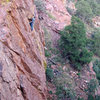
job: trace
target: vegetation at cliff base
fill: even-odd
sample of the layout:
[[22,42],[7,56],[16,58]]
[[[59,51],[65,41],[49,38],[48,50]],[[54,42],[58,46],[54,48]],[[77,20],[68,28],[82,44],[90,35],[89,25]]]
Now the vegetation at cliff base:
[[47,67],[46,72],[46,77],[48,81],[51,81],[53,79],[54,75],[53,70],[51,68]]
[[[91,67],[95,56],[98,57],[100,56],[100,30],[96,28],[93,24],[94,20],[95,22],[95,17],[100,15],[100,9],[99,0],[76,0],[68,0],[68,3],[71,4],[71,2],[75,3],[76,9],[73,9],[74,5],[67,5],[67,10],[72,17],[70,25],[65,27],[65,28],[58,33],[58,29],[57,32],[54,28],[57,28],[57,27],[62,25],[62,23],[56,23],[57,20],[54,12],[50,12],[49,10],[45,8],[43,1],[39,0],[40,1],[36,0],[36,6],[38,10],[40,13],[40,17],[43,17],[43,18],[44,19],[39,21],[45,26],[42,26],[44,31],[45,39],[45,54],[47,62],[46,75],[48,91],[49,97],[48,95],[48,100],[100,100],[100,96],[96,93],[98,92],[97,89],[98,82],[100,81],[99,68],[99,63],[95,62],[94,63],[93,68],[96,74],[96,78],[95,76],[92,72],[90,67]],[[50,1],[50,5],[53,7],[52,3]],[[48,24],[45,20],[45,19],[48,20]],[[57,10],[59,14],[62,13]],[[41,13],[44,13],[43,16],[42,15]],[[54,34],[56,36],[53,38]],[[54,23],[52,25],[51,21],[52,22]],[[52,27],[54,24],[54,27]],[[92,62],[91,63],[91,64],[88,63]],[[57,9],[52,9],[55,10]]]
[[93,68],[96,74],[96,76],[98,80],[98,81],[100,85],[100,60],[96,60],[95,62],[94,60]]
[[86,49],[86,44],[88,39],[86,37],[86,31],[84,25],[84,23],[78,18],[73,16],[72,18],[71,25],[65,27],[64,30],[61,31],[61,37],[59,41],[59,46],[63,57],[66,59],[68,58],[73,66],[75,68],[79,70],[81,70],[81,69],[84,64],[88,64],[92,59],[92,53],[88,51],[87,47]]
[[90,46],[91,46],[90,48],[91,52],[92,50],[94,54],[100,57],[100,29],[98,28],[99,29],[95,29],[91,37]]
[[95,95],[95,92],[97,88],[98,84],[96,80],[97,79],[91,79],[87,86],[87,90],[88,100],[99,100],[100,98],[100,97]]

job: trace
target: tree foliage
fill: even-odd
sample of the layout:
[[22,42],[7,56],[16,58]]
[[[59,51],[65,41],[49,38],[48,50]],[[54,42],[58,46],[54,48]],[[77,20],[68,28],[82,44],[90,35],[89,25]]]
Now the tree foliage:
[[83,23],[80,19],[76,17],[72,17],[71,25],[65,27],[63,31],[61,31],[61,37],[59,41],[59,45],[61,50],[62,56],[66,58],[67,56],[68,58],[75,68],[79,69],[79,71],[84,64],[88,64],[92,59],[92,53],[87,50],[86,47],[87,40],[86,35],[86,31]]
[[77,2],[76,5],[77,11],[76,12],[76,16],[77,16],[83,20],[84,21],[88,21],[92,18],[93,14],[91,7],[88,2],[84,0],[81,0]]
[[94,15],[95,16],[99,16],[100,14],[100,4],[97,3],[100,3],[96,0],[84,0],[87,1],[91,8]]
[[98,4],[99,0],[78,0],[76,4],[77,11],[76,12],[76,16],[77,16],[83,20],[84,21],[90,23],[92,17],[97,16],[99,16],[100,14],[100,4]]
[[46,77],[48,81],[51,81],[54,76],[53,70],[51,68],[47,67],[46,72]]
[[97,90],[97,81],[95,79],[91,79],[89,83],[88,84],[88,93],[94,95],[95,93],[96,88]]
[[96,99],[97,97],[95,96],[95,92],[97,88],[98,84],[97,85],[97,80],[95,79],[91,79],[87,86],[88,99],[89,100],[98,100]]
[[94,30],[93,34],[91,38],[92,38],[91,41],[91,48],[90,48],[93,52],[95,55],[100,56],[100,29],[95,29],[95,32]]
[[94,70],[96,74],[96,78],[98,79],[99,85],[100,83],[100,60],[96,60],[93,65],[93,70]]

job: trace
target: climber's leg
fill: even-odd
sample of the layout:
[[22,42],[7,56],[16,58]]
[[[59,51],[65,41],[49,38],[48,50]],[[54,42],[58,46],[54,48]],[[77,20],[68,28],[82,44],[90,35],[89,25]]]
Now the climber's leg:
[[33,22],[30,22],[31,30],[32,32],[33,30]]

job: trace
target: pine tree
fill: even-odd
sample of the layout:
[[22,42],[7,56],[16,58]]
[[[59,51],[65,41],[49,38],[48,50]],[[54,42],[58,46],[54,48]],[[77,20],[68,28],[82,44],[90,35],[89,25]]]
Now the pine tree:
[[87,50],[86,45],[87,42],[86,33],[85,27],[82,21],[78,18],[73,16],[72,18],[71,25],[65,27],[63,31],[61,31],[61,37],[59,41],[59,44],[61,52],[63,57],[65,58],[69,57],[68,58],[70,61],[74,66],[76,68],[79,70],[81,70],[81,69],[84,64],[88,64],[92,59],[92,53]]

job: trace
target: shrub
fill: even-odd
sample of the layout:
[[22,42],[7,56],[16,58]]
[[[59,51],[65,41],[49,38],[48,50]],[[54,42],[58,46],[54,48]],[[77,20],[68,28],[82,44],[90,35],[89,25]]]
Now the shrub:
[[92,59],[92,53],[87,50],[86,47],[87,40],[86,35],[86,31],[83,23],[80,19],[76,17],[72,17],[72,20],[71,25],[64,27],[66,28],[62,31],[61,32],[61,37],[59,41],[59,45],[62,55],[64,58],[68,58],[74,67],[78,69],[78,70],[82,70],[81,69],[84,64],[88,64]]
[[97,90],[97,83],[96,79],[91,79],[89,83],[88,84],[87,90],[89,95],[94,95],[95,93],[96,88]]
[[97,83],[96,79],[91,79],[87,86],[87,88],[88,100],[95,100],[95,92],[97,88]]
[[96,60],[93,65],[93,68],[96,74],[96,76],[98,80],[98,81],[100,85],[100,61],[98,60]]
[[64,92],[65,92],[62,86],[58,86],[60,87],[56,87],[56,93],[58,100],[64,99],[65,97]]
[[76,95],[74,89],[75,85],[76,85],[74,81],[71,76],[66,72],[68,71],[67,69],[64,73],[62,67],[59,67],[58,73],[56,76],[55,74],[54,83],[56,87],[56,92],[57,100],[68,100],[66,99],[71,100],[76,100]]
[[96,99],[92,96],[94,95],[89,94],[88,96],[88,100],[94,100]]
[[100,96],[98,95],[92,96],[94,95],[88,95],[88,100],[100,100]]
[[64,86],[58,86],[60,87],[56,87],[56,93],[58,100],[67,100],[65,99],[75,100],[76,96],[73,90],[72,90],[68,88],[62,87]]
[[84,100],[84,98],[78,97],[78,100]]
[[51,68],[47,67],[46,72],[46,77],[48,81],[51,81],[54,76],[53,70]]
[[45,2],[42,0],[34,0],[34,4],[35,4],[38,11],[39,12],[46,12],[45,6]]
[[71,100],[75,100],[76,96],[75,92],[74,91],[74,90],[69,89],[65,89],[66,91],[66,97]]
[[83,0],[78,0],[78,2],[76,4],[77,11],[76,12],[76,16],[77,16],[82,19],[82,20],[87,22],[88,21],[93,17],[93,13],[90,5],[87,1]]
[[95,98],[95,100],[100,100],[100,95],[96,95]]
[[53,94],[52,91],[49,91],[49,94]]
[[100,14],[100,4],[98,4],[98,1],[94,0],[87,0],[87,1],[89,4],[91,8],[93,13],[95,16],[99,16]]
[[47,57],[51,57],[51,53],[47,50],[45,50],[45,56]]
[[81,75],[80,71],[78,74],[77,72],[78,77],[82,76]]
[[92,40],[91,42],[92,46],[91,44],[91,49],[95,55],[100,56],[100,29],[95,29],[95,31],[93,33],[92,38],[91,36]]
[[92,17],[97,16],[99,16],[100,14],[100,9],[99,11],[100,7],[100,3],[99,5],[100,1],[98,0],[78,0],[76,4],[77,11],[76,12],[76,16],[77,16],[83,20],[84,21],[88,23],[89,24],[91,24],[91,21]]

